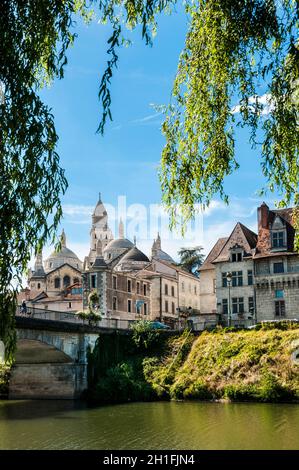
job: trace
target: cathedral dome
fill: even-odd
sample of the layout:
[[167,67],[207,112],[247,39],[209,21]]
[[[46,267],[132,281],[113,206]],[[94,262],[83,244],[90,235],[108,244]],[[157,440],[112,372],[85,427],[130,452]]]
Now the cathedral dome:
[[111,261],[123,254],[134,246],[132,242],[129,240],[125,238],[119,238],[109,242],[103,251],[104,259],[107,261]]
[[157,259],[166,261],[173,264],[175,263],[171,256],[162,250],[157,249],[159,250],[156,251],[156,255],[153,257]]
[[120,239],[116,239],[109,242],[104,251],[112,251],[116,249],[123,248],[127,249],[128,248],[132,248],[134,245],[131,241],[125,238],[118,238]]
[[75,253],[73,251],[66,247],[66,238],[63,230],[61,241],[61,250],[57,252],[55,250],[45,261],[45,271],[48,272],[54,269],[58,268],[66,263],[79,270],[82,270],[82,263]]
[[148,257],[135,246],[129,250],[127,254],[125,254],[121,261],[128,261],[149,262],[149,261]]

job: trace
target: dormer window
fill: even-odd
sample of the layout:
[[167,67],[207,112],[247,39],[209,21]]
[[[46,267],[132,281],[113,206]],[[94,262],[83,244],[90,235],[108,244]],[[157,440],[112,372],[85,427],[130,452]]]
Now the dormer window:
[[272,233],[272,248],[276,248],[285,247],[284,235],[284,231],[278,231]]
[[278,251],[285,250],[287,247],[287,235],[286,224],[285,222],[280,216],[276,215],[276,216],[271,227],[270,226],[271,232],[271,249],[274,251]]
[[231,262],[241,262],[243,259],[243,249],[240,247],[237,246],[231,249]]
[[242,252],[235,252],[237,253],[232,253],[231,257],[231,261],[234,262],[238,262],[242,261]]

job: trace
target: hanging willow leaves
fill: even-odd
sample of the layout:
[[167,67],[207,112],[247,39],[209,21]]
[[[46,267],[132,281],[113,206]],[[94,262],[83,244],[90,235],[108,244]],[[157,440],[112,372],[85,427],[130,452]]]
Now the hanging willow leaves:
[[59,167],[59,159],[55,149],[58,140],[51,111],[41,100],[38,91],[42,83],[56,76],[63,77],[63,68],[66,63],[65,51],[75,37],[70,31],[72,24],[71,16],[72,12],[64,1],[48,2],[2,0],[0,4],[0,80],[2,91],[0,107],[0,224],[1,228],[0,247],[0,337],[5,342],[7,362],[12,360],[16,341],[14,328],[16,303],[16,291],[29,262],[32,251],[38,252],[43,244],[54,235],[61,215],[60,195],[65,191],[67,185],[63,170]]
[[[167,142],[163,150],[160,174],[164,201],[172,217],[172,225],[176,225],[179,212],[182,216],[183,226],[185,222],[194,216],[196,202],[204,207],[209,204],[213,196],[219,194],[224,201],[229,201],[224,189],[224,178],[239,167],[235,152],[235,137],[234,132],[237,110],[242,120],[238,124],[250,126],[252,143],[256,145],[256,135],[259,125],[265,138],[261,150],[261,167],[267,181],[267,189],[280,191],[282,206],[290,203],[299,204],[298,184],[299,180],[298,150],[299,146],[298,117],[298,102],[295,98],[299,85],[298,2],[287,0],[276,2],[272,0],[241,1],[231,0],[200,0],[186,3],[186,9],[191,20],[184,49],[181,54],[172,94],[172,102],[168,108],[162,129]],[[257,97],[261,85],[265,89],[263,98]],[[265,110],[262,101],[268,98]]]
[[42,101],[39,95],[40,88],[55,78],[62,79],[67,61],[66,52],[75,39],[75,20],[80,15],[87,22],[94,16],[96,6],[102,22],[110,22],[114,31],[108,42],[110,59],[100,85],[99,97],[103,107],[103,118],[98,130],[102,133],[107,118],[112,119],[110,108],[111,98],[109,86],[113,69],[117,64],[117,49],[123,42],[121,35],[123,25],[131,29],[141,24],[143,37],[147,43],[151,43],[151,36],[155,28],[155,14],[171,2],[161,0],[131,1],[41,0],[1,0],[0,5],[0,203],[1,236],[0,241],[0,337],[5,343],[7,361],[12,361],[16,343],[15,328],[16,295],[31,256],[32,252],[38,253],[47,241],[53,241],[62,213],[60,198],[67,188],[67,183],[56,149],[58,139],[51,110]]
[[[180,57],[170,105],[162,129],[167,141],[162,156],[160,175],[164,201],[172,217],[172,225],[177,221],[177,208],[181,209],[183,224],[194,215],[194,205],[198,202],[206,206],[217,192],[226,202],[228,198],[223,185],[226,176],[239,167],[234,148],[235,141],[234,130],[238,107],[242,125],[250,125],[253,145],[260,122],[264,137],[261,152],[261,165],[270,190],[278,189],[281,194],[281,204],[286,205],[292,200],[299,206],[298,183],[299,172],[298,157],[298,88],[299,84],[298,33],[299,4],[294,0],[186,0],[183,4],[190,22],[185,45]],[[33,251],[38,253],[46,241],[53,240],[62,212],[60,198],[68,186],[56,150],[58,139],[51,110],[43,103],[39,95],[40,88],[55,78],[62,79],[67,61],[66,52],[75,39],[75,21],[79,15],[88,21],[95,15],[103,23],[110,23],[112,30],[108,45],[108,61],[100,82],[99,99],[102,106],[102,118],[97,131],[103,134],[108,119],[112,120],[111,106],[112,98],[110,89],[112,76],[118,63],[118,48],[128,42],[123,31],[139,27],[146,44],[151,45],[157,26],[157,16],[162,12],[171,12],[177,0],[0,0],[0,219],[1,227],[0,250],[0,337],[5,342],[7,359],[12,360],[15,344],[14,319],[17,288]],[[264,97],[268,97],[271,112],[266,116],[257,92],[262,81],[265,88]]]

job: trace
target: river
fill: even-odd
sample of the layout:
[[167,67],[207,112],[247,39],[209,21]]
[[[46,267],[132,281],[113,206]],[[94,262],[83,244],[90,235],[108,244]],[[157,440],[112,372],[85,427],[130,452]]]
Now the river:
[[299,404],[245,404],[190,402],[168,402],[136,403],[92,408],[88,408],[82,402],[62,401],[4,401],[0,402],[0,449],[129,449],[171,449],[175,450],[184,449],[299,449]]

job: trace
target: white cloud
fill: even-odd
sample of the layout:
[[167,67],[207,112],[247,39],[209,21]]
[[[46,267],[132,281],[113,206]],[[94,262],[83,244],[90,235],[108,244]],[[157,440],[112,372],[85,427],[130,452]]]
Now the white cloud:
[[215,212],[219,210],[223,210],[227,208],[227,206],[224,202],[217,200],[212,200],[209,205],[210,206],[206,207],[203,211],[202,210],[203,216],[207,216],[207,217],[211,215]]
[[[249,105],[248,106],[249,111],[254,112],[255,112],[256,104],[257,104],[262,108],[259,111],[261,115],[267,115],[271,113],[274,109],[275,107],[274,100],[271,94],[267,93],[260,96],[257,95],[249,97],[248,101]],[[241,109],[241,104],[240,106],[239,104],[234,106],[231,110],[232,114],[235,114],[240,113]]]
[[158,116],[162,114],[162,112],[158,112],[160,113],[157,113],[146,116],[145,117],[130,121],[127,123],[138,124],[143,123],[154,119],[158,117]]
[[82,205],[66,204],[64,205],[63,206],[63,211],[64,215],[71,215],[69,216],[78,215],[87,215],[91,216],[92,213],[94,209],[94,206]]

